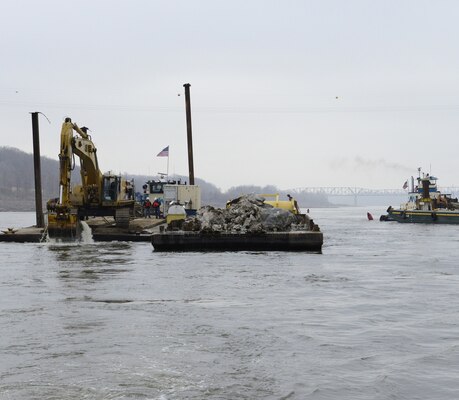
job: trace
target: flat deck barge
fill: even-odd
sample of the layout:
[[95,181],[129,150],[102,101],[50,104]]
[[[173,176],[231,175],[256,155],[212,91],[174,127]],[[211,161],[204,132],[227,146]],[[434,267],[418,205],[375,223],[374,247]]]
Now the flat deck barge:
[[38,243],[44,240],[46,235],[43,228],[31,227],[25,227],[27,228],[11,229],[5,230],[0,233],[0,242],[7,242],[30,243]]
[[[129,229],[121,229],[115,226],[113,221],[107,220],[103,218],[95,218],[87,221],[88,226],[91,228],[92,238],[95,242],[116,241],[145,242],[151,242],[151,233],[155,231],[159,231],[159,227],[166,222],[162,219],[146,219],[142,218],[131,220]],[[9,228],[0,232],[0,242],[34,243],[45,242],[49,240],[47,233],[45,228],[38,228],[34,226],[33,227],[15,228]]]

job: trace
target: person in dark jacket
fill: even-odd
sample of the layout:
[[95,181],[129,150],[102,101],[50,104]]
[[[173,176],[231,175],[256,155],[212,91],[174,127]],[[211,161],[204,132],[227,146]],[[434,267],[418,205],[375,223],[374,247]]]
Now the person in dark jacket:
[[150,201],[149,197],[147,197],[144,202],[143,206],[144,210],[144,218],[151,218],[151,207],[152,205]]

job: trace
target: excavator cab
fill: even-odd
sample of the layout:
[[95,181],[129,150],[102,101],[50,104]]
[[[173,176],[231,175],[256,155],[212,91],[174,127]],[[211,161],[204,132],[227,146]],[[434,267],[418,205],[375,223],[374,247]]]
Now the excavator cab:
[[116,202],[119,200],[119,196],[121,191],[121,179],[119,176],[111,175],[103,175],[103,202]]

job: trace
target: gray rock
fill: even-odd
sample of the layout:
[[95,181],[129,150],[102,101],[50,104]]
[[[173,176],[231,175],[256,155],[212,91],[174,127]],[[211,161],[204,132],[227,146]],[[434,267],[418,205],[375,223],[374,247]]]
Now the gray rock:
[[270,231],[275,229],[281,231],[286,231],[291,229],[292,224],[296,223],[296,216],[289,211],[277,208],[267,208],[262,210],[261,217],[261,221],[263,225],[264,229]]
[[312,229],[309,218],[304,215],[295,215],[289,211],[274,207],[264,203],[265,199],[261,196],[252,194],[236,198],[228,203],[226,209],[219,209],[209,206],[202,207],[195,217],[188,217],[183,224],[183,229],[187,230],[209,232],[226,232],[255,233],[275,231],[306,230]]

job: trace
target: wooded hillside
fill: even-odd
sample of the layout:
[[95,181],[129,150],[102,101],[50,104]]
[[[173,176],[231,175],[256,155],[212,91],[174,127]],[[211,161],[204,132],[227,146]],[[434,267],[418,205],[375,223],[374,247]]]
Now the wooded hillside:
[[[35,207],[33,155],[12,147],[0,147],[0,211],[33,211]],[[231,188],[224,193],[216,186],[197,177],[196,182],[201,188],[202,204],[223,208],[227,200],[249,193],[279,193],[284,201],[289,190],[281,190],[273,186],[262,187],[258,186],[240,186]],[[42,156],[41,161],[43,199],[44,206],[49,198],[57,197],[59,190],[59,161]],[[294,195],[301,207],[322,207],[330,205],[324,196],[302,193]],[[142,175],[134,175],[126,173],[122,175],[127,179],[134,179],[137,192],[141,187],[146,181],[156,178]],[[78,161],[71,179],[75,184],[79,182],[79,165]],[[184,176],[175,176],[171,179],[181,179],[184,183],[188,178]]]

